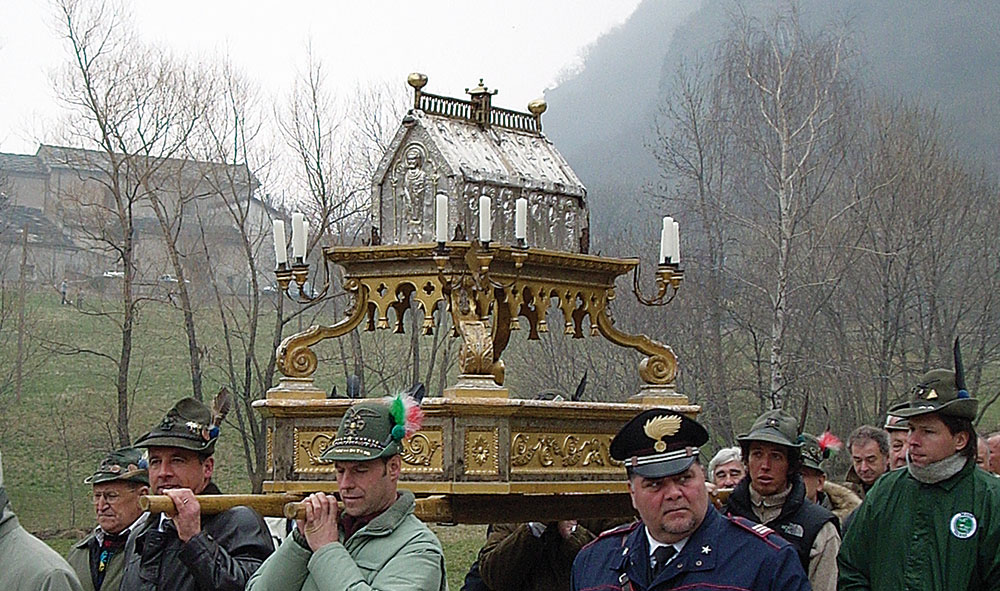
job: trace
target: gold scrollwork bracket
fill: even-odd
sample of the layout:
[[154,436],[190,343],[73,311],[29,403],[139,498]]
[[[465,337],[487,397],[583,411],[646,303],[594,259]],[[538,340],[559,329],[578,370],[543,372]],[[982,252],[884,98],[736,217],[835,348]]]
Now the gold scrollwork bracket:
[[368,287],[363,285],[355,279],[350,279],[345,282],[345,291],[354,293],[354,303],[347,317],[331,326],[314,325],[299,333],[288,336],[280,344],[277,351],[277,364],[279,369],[285,376],[295,378],[308,378],[316,371],[318,363],[317,356],[311,349],[312,345],[326,339],[339,337],[350,332],[360,325],[367,315],[368,307]]
[[639,374],[645,384],[654,386],[669,387],[674,385],[677,369],[677,360],[676,356],[670,347],[644,335],[629,335],[614,328],[606,307],[596,314],[597,327],[601,334],[610,341],[620,346],[634,349],[646,355],[639,365]]

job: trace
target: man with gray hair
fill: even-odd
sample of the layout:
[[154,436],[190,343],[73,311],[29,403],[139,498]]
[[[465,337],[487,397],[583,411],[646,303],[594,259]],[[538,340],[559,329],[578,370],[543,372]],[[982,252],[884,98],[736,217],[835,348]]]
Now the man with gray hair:
[[26,531],[20,524],[10,505],[4,485],[2,463],[0,458],[0,589],[7,591],[82,591],[81,584],[70,565],[57,553],[37,538]]
[[729,489],[734,488],[745,475],[745,469],[742,460],[742,454],[739,446],[720,449],[711,460],[708,467],[709,478],[716,487]]
[[863,500],[877,479],[889,469],[889,435],[885,430],[869,425],[862,425],[853,431],[848,439],[848,450],[851,456],[852,464],[846,477],[847,482],[856,485],[855,491]]

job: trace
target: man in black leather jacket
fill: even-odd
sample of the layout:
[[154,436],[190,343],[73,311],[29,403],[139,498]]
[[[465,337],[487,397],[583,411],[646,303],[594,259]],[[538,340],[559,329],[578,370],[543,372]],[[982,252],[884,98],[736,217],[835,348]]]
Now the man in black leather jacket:
[[164,494],[173,499],[177,514],[170,519],[164,514],[151,516],[143,529],[128,541],[122,591],[242,591],[250,577],[273,550],[270,534],[262,518],[249,507],[236,507],[218,515],[203,517],[195,495],[221,494],[211,479],[214,468],[214,448],[219,432],[220,417],[194,398],[185,398],[175,405],[157,427],[137,440],[134,446],[148,448],[150,485],[155,494]]

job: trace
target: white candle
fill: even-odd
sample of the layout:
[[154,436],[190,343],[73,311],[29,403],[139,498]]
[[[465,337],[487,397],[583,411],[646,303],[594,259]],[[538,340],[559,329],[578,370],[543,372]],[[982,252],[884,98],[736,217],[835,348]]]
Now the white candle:
[[679,222],[675,220],[673,223],[673,229],[672,233],[673,243],[673,251],[672,262],[675,264],[679,264],[681,259],[680,260],[679,239]]
[[672,243],[671,236],[673,224],[672,218],[666,215],[663,219],[660,240],[660,244],[659,263],[665,263],[671,255],[671,249]]
[[439,193],[436,197],[436,224],[435,233],[437,242],[442,243],[447,242],[448,208],[448,196],[444,193]]
[[304,219],[303,226],[303,236],[302,241],[304,245],[304,252],[308,251],[308,241],[310,226],[308,221]]
[[305,254],[305,238],[304,217],[302,213],[293,213],[292,218],[292,244],[293,258],[298,259],[303,258]]
[[522,240],[526,239],[527,215],[527,208],[528,202],[526,198],[522,197],[516,200],[515,222],[515,239]]
[[484,243],[491,241],[491,200],[489,196],[484,195],[480,197],[479,203],[480,241]]
[[274,248],[276,263],[278,265],[285,264],[287,261],[287,248],[284,223],[282,220],[273,220],[273,230]]

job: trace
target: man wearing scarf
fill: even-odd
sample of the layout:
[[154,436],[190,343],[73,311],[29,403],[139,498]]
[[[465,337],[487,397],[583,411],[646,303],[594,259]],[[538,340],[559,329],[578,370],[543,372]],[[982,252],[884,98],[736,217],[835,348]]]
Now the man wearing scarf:
[[904,589],[951,590],[1000,589],[1000,481],[976,466],[976,437],[972,422],[975,417],[978,403],[966,390],[956,342],[956,372],[939,368],[926,373],[913,391],[912,400],[906,408],[895,410],[894,415],[909,419],[907,468],[886,473],[872,488],[847,533],[838,558],[840,591],[861,590],[884,591]]
[[124,551],[129,534],[139,529],[147,517],[139,505],[139,496],[148,494],[149,484],[146,460],[142,456],[141,450],[134,448],[124,448],[112,452],[103,459],[97,471],[83,482],[93,486],[93,499],[98,525],[91,533],[70,549],[67,559],[78,575],[85,591],[118,590],[121,584],[124,567]]

